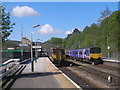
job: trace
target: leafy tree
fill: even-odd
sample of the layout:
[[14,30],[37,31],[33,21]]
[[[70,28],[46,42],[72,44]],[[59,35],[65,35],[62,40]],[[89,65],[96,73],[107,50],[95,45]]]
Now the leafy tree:
[[79,33],[80,32],[76,27],[73,31],[73,35],[75,33]]
[[52,43],[56,45],[60,44],[59,45],[67,48],[68,49],[77,49],[79,48],[79,44],[80,44],[80,48],[85,48],[89,47],[96,46],[100,47],[102,50],[103,55],[106,56],[107,56],[108,50],[107,45],[108,47],[108,43],[110,47],[109,53],[110,52],[112,58],[116,58],[117,56],[118,50],[120,53],[120,43],[119,38],[120,40],[120,30],[118,30],[120,25],[120,10],[113,12],[111,15],[101,21],[99,25],[98,25],[94,23],[90,25],[92,26],[86,26],[83,31],[83,32],[78,31],[80,30],[74,29],[73,33],[69,35],[65,38],[61,40],[60,38],[51,38],[51,40],[49,40],[49,43]]
[[100,19],[98,19],[98,22],[100,22],[106,18],[111,14],[111,12],[107,6],[106,9],[102,12],[100,12],[101,16],[100,15]]
[[9,35],[10,35],[13,30],[12,29],[14,24],[15,26],[15,23],[11,23],[10,18],[10,13],[6,11],[4,7],[0,4],[0,19],[1,17],[0,22],[1,27],[0,27],[2,39],[2,41],[5,41]]
[[50,43],[55,45],[62,46],[62,40],[63,39],[59,38],[52,37],[51,40],[46,41],[46,43]]

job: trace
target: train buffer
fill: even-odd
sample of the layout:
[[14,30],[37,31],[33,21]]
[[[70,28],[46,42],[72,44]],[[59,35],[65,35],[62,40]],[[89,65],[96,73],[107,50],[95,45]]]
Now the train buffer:
[[37,62],[34,62],[34,72],[31,72],[31,63],[28,63],[26,66],[26,67],[18,77],[11,87],[12,88],[74,88],[82,90],[79,86],[70,79],[64,74],[56,67],[55,66],[47,57],[40,57],[42,58],[38,58]]

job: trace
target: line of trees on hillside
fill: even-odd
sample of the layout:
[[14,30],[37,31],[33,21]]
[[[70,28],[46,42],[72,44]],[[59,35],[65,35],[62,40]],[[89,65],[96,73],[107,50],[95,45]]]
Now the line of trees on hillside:
[[[107,53],[110,52],[111,56],[115,58],[120,50],[120,32],[119,28],[120,24],[120,10],[116,11],[111,14],[111,12],[108,7],[102,12],[100,12],[101,14],[100,19],[99,17],[97,25],[96,23],[91,24],[91,26],[86,26],[83,31],[79,31],[76,27],[73,31],[71,35],[70,33],[66,38],[60,38],[52,37],[51,40],[46,41],[47,44],[43,44],[45,50],[49,49],[50,47],[56,45],[54,46],[59,46],[64,47],[68,49],[74,49],[83,48],[92,47],[94,46],[101,47],[103,55],[106,56],[107,56]],[[4,7],[0,4],[0,27],[0,44],[0,46],[2,42],[1,41],[6,41],[8,36],[12,33],[13,25],[14,27],[15,23],[11,23],[10,19],[10,15],[9,12],[6,12]],[[109,52],[108,50],[108,46],[110,47]],[[18,43],[18,42],[14,44],[17,45]],[[4,46],[6,46],[4,42]],[[9,45],[11,45],[10,43]],[[1,46],[0,48],[1,50]],[[8,47],[4,47],[6,48]]]
[[[117,46],[120,46],[120,41],[119,43],[120,37],[120,31],[118,30],[120,25],[120,12],[119,10],[114,12],[111,15],[111,11],[107,8],[105,8],[107,9],[102,12],[101,11],[101,16],[99,20],[98,19],[99,23],[94,23],[90,26],[86,26],[83,31],[80,31],[76,28],[74,29],[72,34],[70,34],[65,38],[64,39],[60,38],[52,37],[51,40],[46,41],[46,43],[51,43],[62,47],[66,47],[68,49],[73,49],[84,48],[91,47],[95,46],[100,47],[102,48],[102,52],[104,56],[107,56],[107,53],[110,52],[111,57],[116,58],[118,55],[118,51],[120,51],[120,47]],[[110,47],[109,52],[108,50],[108,46]]]

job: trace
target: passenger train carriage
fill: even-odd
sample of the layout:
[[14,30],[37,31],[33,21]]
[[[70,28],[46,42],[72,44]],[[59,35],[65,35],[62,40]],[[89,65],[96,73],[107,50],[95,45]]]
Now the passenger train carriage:
[[61,63],[66,59],[65,48],[62,48],[58,47],[56,48],[51,48],[50,52],[49,50],[49,55],[47,56],[51,57],[52,62],[57,63]]
[[93,64],[97,64],[101,63],[102,64],[103,63],[102,59],[101,48],[97,47],[92,47],[90,48],[78,49],[70,50],[66,50],[66,57],[70,58],[75,59],[86,62],[89,62]]

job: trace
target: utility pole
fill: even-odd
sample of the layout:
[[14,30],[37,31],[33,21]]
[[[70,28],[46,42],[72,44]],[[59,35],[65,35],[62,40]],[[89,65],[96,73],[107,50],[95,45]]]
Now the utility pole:
[[37,62],[37,41],[36,39],[35,46],[35,60],[36,58],[35,62]]
[[95,39],[94,38],[94,48],[96,45]]
[[37,59],[37,40],[35,43],[35,56]]
[[[2,65],[2,26],[0,24],[0,62]],[[2,21],[1,18],[0,20]]]
[[23,28],[24,28],[22,24],[21,26],[21,48],[22,46],[21,51],[21,58],[23,62]]
[[80,40],[79,42],[79,50],[80,48]]

